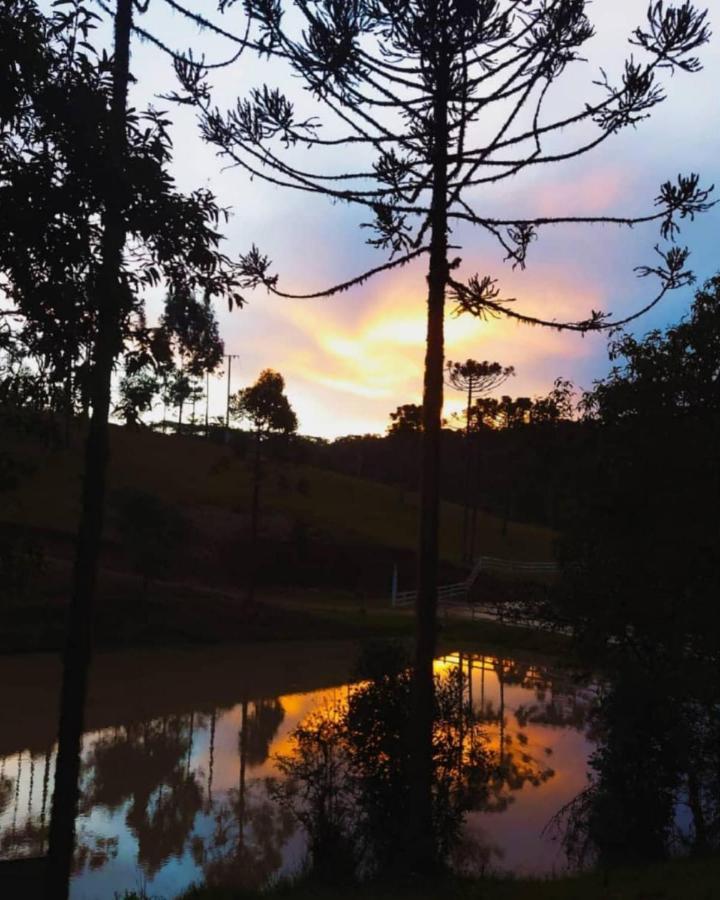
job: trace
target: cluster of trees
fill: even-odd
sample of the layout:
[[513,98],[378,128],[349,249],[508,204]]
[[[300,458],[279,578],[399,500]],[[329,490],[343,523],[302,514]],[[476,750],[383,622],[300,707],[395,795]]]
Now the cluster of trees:
[[[679,6],[655,3],[631,38],[635,51],[615,80],[605,72],[588,102],[564,115],[546,100],[563,76],[585,60],[583,47],[594,34],[585,0],[386,0],[219,3],[228,25],[222,26],[172,0],[172,8],[233,43],[232,65],[249,49],[292,70],[327,114],[329,130],[297,119],[292,99],[265,84],[225,112],[217,108],[203,62],[173,50],[155,35],[137,25],[144,38],[173,57],[181,86],[174,99],[197,108],[202,136],[235,164],[273,184],[354,204],[372,215],[370,244],[389,255],[383,264],[314,295],[333,296],[393,267],[427,256],[427,348],[423,384],[416,652],[414,662],[411,771],[415,787],[408,816],[416,869],[432,870],[437,860],[432,804],[432,751],[443,395],[445,307],[452,301],[458,314],[505,317],[580,333],[619,324],[598,310],[576,323],[529,316],[502,296],[493,276],[460,274],[461,260],[449,243],[449,231],[459,224],[473,225],[495,239],[513,265],[525,266],[531,245],[547,225],[656,222],[665,241],[660,263],[639,270],[661,282],[647,309],[690,280],[686,250],[674,244],[679,222],[709,208],[709,193],[694,173],[663,184],[648,216],[489,218],[475,208],[476,188],[491,189],[530,167],[560,163],[586,153],[642,119],[664,99],[660,75],[701,68],[696,52],[710,37],[705,13],[686,2]],[[113,372],[123,365],[126,416],[132,421],[152,400],[152,377],[171,362],[180,372],[176,398],[181,409],[193,379],[219,363],[218,340],[208,308],[215,297],[240,306],[239,288],[262,286],[283,296],[269,261],[255,246],[234,265],[220,251],[219,225],[225,213],[207,190],[180,193],[170,173],[172,147],[167,117],[152,108],[140,113],[128,107],[131,33],[148,4],[116,0],[113,54],[97,49],[96,14],[81,2],[61,3],[46,17],[32,0],[4,0],[0,12],[0,74],[4,87],[0,110],[0,277],[11,317],[51,377],[50,382],[67,410],[78,404],[90,412],[80,527],[65,660],[59,754],[50,838],[49,896],[65,897],[69,873],[97,562],[102,532]],[[162,285],[168,299],[160,328],[148,327],[144,310],[147,292]],[[297,155],[320,147],[343,154],[340,170],[318,170]],[[345,171],[348,146],[372,156],[365,171]],[[234,35],[232,21],[238,14],[244,19]]]
[[675,325],[643,336],[621,335],[611,343],[612,372],[583,398],[585,443],[584,466],[574,484],[575,506],[562,543],[563,556],[576,564],[568,569],[564,611],[595,639],[632,637],[635,642],[678,649],[690,645],[716,654],[720,634],[716,599],[720,585],[720,543],[717,524],[717,505],[720,489],[717,463],[720,443],[720,276],[713,277],[698,291],[688,316]]
[[[235,269],[220,250],[219,224],[225,214],[209,191],[179,192],[170,173],[172,150],[168,119],[154,108],[139,112],[128,109],[129,50],[133,13],[133,0],[121,0],[116,9],[113,55],[101,49],[94,33],[98,16],[82,3],[56,5],[47,16],[30,0],[7,0],[3,5],[0,31],[3,95],[0,111],[0,205],[3,209],[0,248],[0,280],[7,305],[2,318],[19,324],[15,330],[48,372],[48,380],[69,411],[78,400],[89,412],[79,534],[65,655],[57,770],[50,833],[48,896],[67,896],[78,795],[79,756],[90,653],[92,612],[103,519],[113,370],[124,360],[130,378],[171,358],[189,357],[193,365],[213,365],[217,333],[205,327],[213,319],[208,315],[199,329],[212,340],[197,342],[197,316],[217,296],[238,304]],[[148,290],[164,285],[166,302],[162,329],[148,328],[144,312]]]
[[[197,424],[196,407],[205,397],[204,383],[207,375],[218,372],[223,359],[224,349],[214,309],[192,294],[180,299],[168,293],[162,314],[152,328],[143,321],[131,325],[114,364],[111,414],[131,428],[143,425],[143,418],[162,404],[164,425],[168,408],[176,411],[177,428],[181,429],[186,406],[191,408],[190,424]],[[53,342],[40,344],[36,339],[36,325],[17,317],[12,326],[7,322],[0,338],[0,404],[4,418],[29,425],[28,414],[50,414],[62,427],[64,438],[69,439],[73,421],[79,418],[88,421],[91,404],[88,376],[90,365],[85,347],[79,345],[77,357],[69,361],[62,358],[61,347]]]
[[[530,397],[503,395],[499,398],[493,397],[479,397],[461,414],[454,413],[450,421],[443,419],[443,427],[454,426],[468,433],[477,433],[487,429],[500,430],[529,425],[550,424],[573,420],[577,412],[575,399],[576,391],[571,381],[559,377],[550,392],[546,396]],[[390,424],[386,430],[390,436],[422,433],[422,407],[417,404],[403,404],[390,413]]]

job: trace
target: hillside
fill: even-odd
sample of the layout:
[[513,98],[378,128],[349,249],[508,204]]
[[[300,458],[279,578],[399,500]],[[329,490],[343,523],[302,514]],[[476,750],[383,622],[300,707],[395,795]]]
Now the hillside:
[[[288,541],[301,528],[323,543],[398,551],[401,558],[413,552],[416,537],[418,494],[382,484],[304,465],[272,461],[266,464],[262,487],[263,535],[268,541]],[[143,489],[182,509],[197,529],[198,537],[216,545],[231,535],[242,536],[247,520],[251,487],[250,464],[228,448],[196,438],[166,435],[111,427],[110,496],[125,488]],[[0,519],[60,535],[73,535],[76,526],[82,467],[82,442],[78,434],[69,448],[49,449],[34,439],[3,439],[5,448],[28,464],[29,470],[14,490],[1,495],[4,508]],[[538,526],[511,523],[503,536],[502,522],[496,517],[480,513],[478,546],[483,554],[518,559],[549,559],[552,555],[552,532]],[[444,503],[441,515],[441,558],[447,563],[459,563],[462,510],[458,505]],[[108,538],[112,542],[114,534],[110,515]]]

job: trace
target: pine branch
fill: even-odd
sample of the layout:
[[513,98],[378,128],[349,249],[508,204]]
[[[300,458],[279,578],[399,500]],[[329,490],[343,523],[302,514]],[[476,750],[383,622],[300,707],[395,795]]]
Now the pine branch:
[[325,289],[305,294],[293,293],[282,291],[277,288],[278,275],[269,275],[271,263],[268,257],[261,254],[254,244],[248,254],[241,256],[239,265],[242,281],[242,288],[254,288],[262,285],[271,293],[279,297],[287,299],[314,299],[327,298],[346,291],[365,282],[377,274],[406,265],[423,254],[429,252],[429,246],[422,247],[406,254],[402,257],[373,268],[353,278]]

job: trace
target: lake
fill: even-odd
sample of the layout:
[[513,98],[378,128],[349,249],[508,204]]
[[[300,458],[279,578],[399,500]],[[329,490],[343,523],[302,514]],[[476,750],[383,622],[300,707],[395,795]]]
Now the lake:
[[[82,813],[78,823],[79,853],[71,894],[73,900],[92,900],[143,887],[150,895],[170,899],[206,876],[254,887],[299,870],[306,855],[305,839],[295,820],[270,797],[267,779],[280,775],[275,758],[292,750],[292,731],[315,711],[334,708],[348,696],[357,648],[350,644],[325,642],[315,645],[292,643],[190,650],[141,651],[98,654],[93,669],[82,760]],[[437,660],[438,673],[459,665],[467,676],[466,699],[482,724],[488,753],[499,764],[503,774],[492,779],[484,807],[468,814],[464,830],[474,848],[474,864],[489,871],[535,874],[561,873],[568,867],[561,845],[544,829],[553,816],[587,785],[587,762],[594,745],[586,730],[596,690],[561,668],[524,656],[503,659],[480,653],[454,652]],[[48,822],[60,672],[57,661],[44,655],[0,658],[0,858],[42,855]]]

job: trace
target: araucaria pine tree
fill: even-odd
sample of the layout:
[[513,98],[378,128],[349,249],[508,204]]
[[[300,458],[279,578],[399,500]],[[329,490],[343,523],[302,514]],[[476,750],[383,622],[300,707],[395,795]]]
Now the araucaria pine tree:
[[465,429],[465,444],[466,466],[464,489],[462,540],[462,559],[466,562],[472,562],[475,548],[475,532],[477,505],[475,486],[475,473],[472,459],[471,438],[472,406],[474,397],[482,398],[505,383],[508,378],[515,374],[514,366],[504,367],[498,362],[480,361],[469,359],[464,362],[446,361],[446,384],[453,389],[465,393],[467,397]]
[[[427,341],[424,373],[415,684],[415,808],[411,814],[413,864],[427,867],[433,860],[430,757],[438,568],[439,472],[446,302],[453,301],[456,311],[481,317],[502,316],[582,333],[611,326],[611,316],[595,310],[578,322],[558,322],[551,311],[536,319],[502,298],[495,279],[487,273],[462,276],[458,247],[450,245],[450,232],[471,224],[494,239],[511,265],[524,267],[532,244],[548,225],[587,227],[602,223],[624,226],[657,221],[663,242],[658,265],[639,268],[639,274],[657,276],[660,287],[635,316],[655,305],[669,291],[690,282],[686,250],[674,244],[680,219],[691,218],[709,206],[709,193],[694,173],[662,185],[647,215],[498,217],[486,216],[478,199],[528,169],[562,164],[599,148],[628,126],[635,126],[665,99],[661,80],[679,71],[692,74],[702,67],[695,53],[710,37],[706,13],[689,3],[652,2],[645,22],[630,35],[630,56],[620,72],[601,71],[585,101],[560,113],[562,83],[585,64],[584,47],[593,35],[593,5],[585,0],[244,0],[242,27],[220,25],[183,7],[177,0],[163,2],[233,42],[291,69],[327,115],[323,121],[298,119],[291,99],[268,85],[254,90],[227,112],[215,108],[207,75],[195,60],[176,61],[183,89],[178,98],[198,105],[205,139],[250,175],[293,190],[365,207],[372,221],[370,243],[388,255],[375,268],[309,296],[331,296],[359,284],[376,273],[427,256]],[[263,285],[278,296],[298,296],[281,290],[268,258],[254,246],[242,261],[247,286]],[[362,158],[364,149],[369,164],[348,170],[347,157]],[[221,0],[229,22],[241,3]]]

